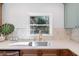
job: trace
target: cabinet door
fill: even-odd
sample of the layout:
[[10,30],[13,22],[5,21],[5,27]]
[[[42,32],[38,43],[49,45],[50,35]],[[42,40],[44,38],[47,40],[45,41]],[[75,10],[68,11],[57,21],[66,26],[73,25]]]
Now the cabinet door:
[[75,28],[73,27],[77,26],[78,13],[77,11],[78,7],[77,8],[78,4],[74,3],[66,3],[68,4],[64,4],[64,6],[65,10],[64,8],[65,12],[64,10],[65,14],[64,16],[66,17],[64,17],[65,21],[64,19],[65,27],[66,28]]

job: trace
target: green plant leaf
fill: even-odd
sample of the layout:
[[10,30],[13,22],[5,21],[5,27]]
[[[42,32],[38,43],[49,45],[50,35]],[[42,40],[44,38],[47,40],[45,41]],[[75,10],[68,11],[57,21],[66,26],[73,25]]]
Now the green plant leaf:
[[1,33],[5,35],[8,35],[14,31],[14,25],[12,24],[3,24],[1,27]]

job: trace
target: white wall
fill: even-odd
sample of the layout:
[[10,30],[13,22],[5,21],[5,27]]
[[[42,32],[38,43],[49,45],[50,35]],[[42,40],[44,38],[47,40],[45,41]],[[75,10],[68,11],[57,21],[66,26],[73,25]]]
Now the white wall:
[[[36,4],[31,3],[27,3],[23,4],[25,3],[19,4],[16,3],[15,5],[15,3],[11,4],[12,3],[6,4],[8,3],[4,4],[3,5],[3,23],[9,22],[10,23],[14,24],[16,28],[29,28],[27,27],[28,25],[28,21],[27,23],[28,19],[29,13],[51,13],[53,16],[52,15],[53,19],[52,18],[53,22],[52,21],[53,25],[52,24],[53,28],[64,28],[64,5],[62,4],[48,3],[42,3],[44,4],[40,3],[34,3]],[[25,34],[26,32],[25,31],[28,29],[24,29],[21,31]],[[24,32],[22,31],[24,30]],[[25,35],[23,36],[25,37]]]

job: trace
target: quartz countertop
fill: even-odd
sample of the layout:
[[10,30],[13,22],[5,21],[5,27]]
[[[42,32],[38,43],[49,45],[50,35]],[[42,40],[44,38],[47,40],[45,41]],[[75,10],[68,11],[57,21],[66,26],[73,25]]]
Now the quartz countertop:
[[1,42],[0,43],[0,49],[3,49],[1,50],[6,49],[69,49],[76,54],[79,55],[79,42],[78,42],[71,40],[52,40],[51,42],[51,46],[37,46],[39,47],[33,46],[12,46],[8,45],[15,42],[13,41],[7,41],[9,40]]

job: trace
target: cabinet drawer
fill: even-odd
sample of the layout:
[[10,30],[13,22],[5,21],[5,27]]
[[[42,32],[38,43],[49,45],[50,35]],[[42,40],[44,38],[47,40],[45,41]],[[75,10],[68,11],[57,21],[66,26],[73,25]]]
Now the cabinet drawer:
[[29,49],[31,50],[25,49],[27,50],[21,50],[21,53],[26,54],[36,54],[37,52],[37,50],[35,50]]
[[42,56],[43,53],[42,50],[36,49],[28,49],[30,50],[26,49],[28,50],[21,50],[21,55],[26,56]]
[[26,56],[33,56],[37,55],[37,50],[27,49],[25,50],[21,50],[20,53],[21,55]]

